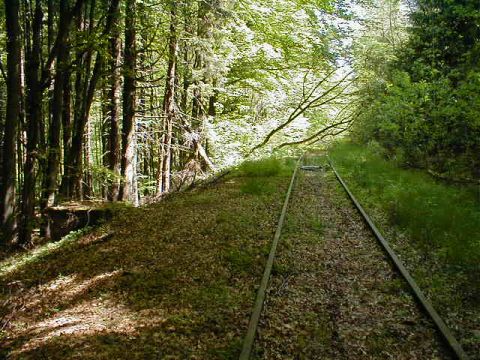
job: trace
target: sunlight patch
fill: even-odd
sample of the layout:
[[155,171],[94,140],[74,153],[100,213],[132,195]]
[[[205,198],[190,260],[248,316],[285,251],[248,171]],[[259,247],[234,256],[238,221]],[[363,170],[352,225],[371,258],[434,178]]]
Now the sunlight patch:
[[[30,338],[14,355],[18,355],[35,349],[43,346],[57,338],[65,335],[70,336],[74,335],[80,337],[87,336],[95,334],[118,333],[134,337],[139,334],[138,329],[144,326],[149,326],[160,325],[166,321],[165,317],[157,311],[146,310],[138,313],[130,311],[126,306],[115,302],[111,300],[102,300],[97,299],[90,301],[85,301],[72,308],[61,312],[46,320],[39,322],[32,326],[26,329],[24,333]],[[143,322],[139,323],[139,318],[143,318],[148,319],[148,323]]]

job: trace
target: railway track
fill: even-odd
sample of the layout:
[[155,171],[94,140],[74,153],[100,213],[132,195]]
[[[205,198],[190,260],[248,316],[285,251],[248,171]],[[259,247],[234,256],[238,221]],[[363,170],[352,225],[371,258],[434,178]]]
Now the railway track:
[[[435,326],[445,343],[449,347],[456,358],[463,360],[469,359],[468,357],[445,323],[430,303],[400,260],[388,243],[381,234],[373,222],[350,190],[347,185],[333,165],[329,160],[330,167],[338,181],[345,191],[358,212],[367,225],[369,229],[378,241],[385,253],[392,262],[396,271],[398,272],[408,285],[411,293],[415,299],[424,310]],[[243,344],[242,351],[239,358],[241,360],[247,360],[251,357],[259,323],[261,316],[267,289],[278,245],[282,232],[289,203],[292,197],[292,193],[304,156],[302,155],[297,162],[291,178],[274,237],[260,285],[250,319],[248,329]],[[302,169],[308,171],[314,171],[318,169],[314,166],[307,166]]]

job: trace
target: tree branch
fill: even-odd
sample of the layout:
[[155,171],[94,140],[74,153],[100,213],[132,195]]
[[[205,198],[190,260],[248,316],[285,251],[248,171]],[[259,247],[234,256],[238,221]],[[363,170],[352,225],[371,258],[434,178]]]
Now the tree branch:
[[65,29],[59,29],[57,36],[48,57],[46,62],[43,68],[42,75],[40,83],[41,83],[43,88],[47,88],[50,81],[51,75],[51,68],[55,59],[57,55],[58,49],[60,45],[64,41],[70,30],[71,24],[73,20],[79,13],[85,0],[77,0],[74,6],[68,15],[65,27]]
[[330,125],[324,128],[323,128],[314,134],[304,139],[297,141],[291,142],[287,142],[283,143],[276,148],[276,150],[284,147],[287,146],[297,145],[305,143],[310,141],[316,138],[331,129],[344,124],[348,124],[353,120],[349,118],[349,119],[338,122]]
[[314,86],[305,99],[304,97],[297,107],[296,107],[287,120],[287,121],[280,125],[276,128],[269,132],[264,140],[259,144],[254,147],[250,152],[251,153],[267,144],[272,137],[281,130],[287,126],[306,111],[310,108],[317,107],[325,104],[341,95],[346,88],[351,84],[351,82],[336,96],[325,101],[320,104],[314,104],[316,103],[336,89],[350,76],[352,72],[350,72],[334,85],[320,95],[311,100],[309,100],[313,95],[315,91],[319,88],[321,84],[325,82],[327,79],[334,72],[330,72],[326,77],[319,81],[316,86]]

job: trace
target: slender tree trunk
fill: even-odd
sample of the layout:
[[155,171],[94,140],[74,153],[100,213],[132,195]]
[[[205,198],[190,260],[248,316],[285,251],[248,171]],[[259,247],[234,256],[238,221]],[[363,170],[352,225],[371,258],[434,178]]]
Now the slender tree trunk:
[[92,122],[88,121],[86,125],[85,140],[85,146],[83,146],[84,158],[84,162],[87,166],[85,173],[84,181],[81,183],[82,189],[82,194],[87,198],[93,198],[95,193],[94,192],[93,176],[91,171],[93,163],[93,156],[92,151],[93,153],[92,140]]
[[120,59],[120,29],[119,27],[120,9],[118,6],[112,16],[112,30],[110,40],[110,64],[109,115],[110,119],[109,138],[109,168],[114,177],[109,183],[108,200],[114,201],[118,200],[119,194],[119,180],[121,164],[120,147]]
[[[88,84],[86,95],[81,105],[78,121],[75,123],[70,154],[71,168],[70,180],[71,194],[74,199],[83,199],[83,194],[82,180],[83,176],[83,145],[86,123],[87,125],[91,107],[93,103],[96,87],[101,75],[104,65],[104,55],[102,52],[98,52],[96,58],[95,63],[90,80]],[[106,24],[103,33],[104,37],[112,32],[113,16],[119,6],[119,0],[111,0],[106,20]]]
[[19,233],[19,244],[25,246],[30,244],[34,222],[36,175],[35,167],[37,159],[39,129],[39,125],[42,120],[42,102],[43,93],[40,81],[41,28],[43,17],[41,4],[40,0],[37,0],[36,3],[32,26],[31,46],[27,54],[26,71],[27,95],[27,135],[26,158],[24,170],[24,178],[22,196],[21,211]]
[[58,178],[60,166],[61,142],[60,143],[64,94],[64,89],[65,73],[69,56],[67,43],[68,41],[68,34],[70,26],[68,0],[61,0],[59,11],[59,25],[58,30],[62,35],[58,44],[54,85],[53,96],[51,108],[51,122],[49,127],[48,140],[48,153],[47,168],[44,193],[42,197],[42,209],[54,205],[55,201],[55,195],[58,184]]
[[[82,49],[77,49],[75,56],[75,65],[76,69],[75,73],[74,94],[73,122],[71,122],[68,129],[64,129],[64,136],[68,136],[67,142],[64,141],[64,170],[61,182],[60,191],[61,196],[66,199],[71,199],[73,186],[72,173],[73,172],[72,163],[73,134],[77,123],[80,121],[82,104],[86,95],[86,87],[88,72],[90,66],[92,49],[88,49],[85,53]],[[85,32],[85,19],[88,6],[86,5],[79,9],[78,15],[76,19],[76,26],[79,33]],[[93,14],[95,10],[95,0],[90,0],[90,17],[89,32],[88,36],[90,36],[93,29]]]
[[63,141],[63,168],[64,174],[66,171],[68,155],[68,150],[71,146],[72,136],[72,103],[71,105],[72,97],[71,74],[70,69],[65,69],[64,73],[63,84],[63,106],[62,113]]
[[130,201],[137,205],[138,199],[138,195],[136,185],[136,166],[135,161],[136,157],[135,138],[135,122],[136,100],[136,60],[137,56],[136,43],[136,0],[127,0],[126,4],[125,25],[125,42],[124,65],[123,112],[122,135],[122,154],[121,169],[122,181],[120,193],[120,199]]
[[19,14],[19,0],[5,0],[6,31],[7,39],[7,99],[6,118],[4,130],[3,157],[2,169],[3,177],[0,192],[0,217],[2,232],[2,243],[6,243],[12,241],[14,235],[15,225],[15,192],[16,170],[16,158],[15,154],[18,123],[19,123],[21,96],[21,75],[20,71],[21,57],[21,48]]
[[176,12],[176,7],[175,2],[171,2],[171,16],[169,42],[169,56],[166,83],[164,102],[164,131],[162,143],[161,160],[161,167],[159,170],[159,176],[157,176],[157,195],[168,192],[170,189],[171,175],[171,164],[173,123],[175,119],[175,81],[176,75],[177,53]]
[[[103,167],[108,168],[109,164],[108,143],[108,131],[109,114],[108,116],[109,108],[108,104],[109,92],[107,88],[106,89],[107,84],[102,80],[101,89],[102,98],[101,105],[101,121],[100,125],[101,157],[101,163]],[[109,187],[108,186],[107,179],[102,178],[102,197],[104,200],[108,200]]]

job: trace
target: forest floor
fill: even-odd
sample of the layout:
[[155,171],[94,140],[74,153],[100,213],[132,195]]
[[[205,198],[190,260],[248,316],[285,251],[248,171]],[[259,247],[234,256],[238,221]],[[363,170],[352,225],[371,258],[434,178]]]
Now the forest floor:
[[[176,194],[159,203],[140,208],[120,210],[113,221],[85,234],[72,235],[57,243],[3,261],[0,265],[0,358],[17,359],[234,359],[238,357],[260,279],[293,167],[290,162],[280,170],[256,174],[248,171],[227,177],[221,182],[197,191]],[[331,172],[305,172],[301,171],[295,186],[278,252],[255,347],[255,358],[273,359],[449,359],[431,324],[412,299],[403,281],[399,278],[335,181]]]
[[53,246],[3,262],[0,268],[1,310],[0,355],[13,359],[125,359],[236,358],[247,326],[255,291],[274,232],[292,170],[288,169],[267,178],[232,177],[206,189],[174,195],[161,202],[145,207],[121,211],[113,221],[85,235],[65,239]]

